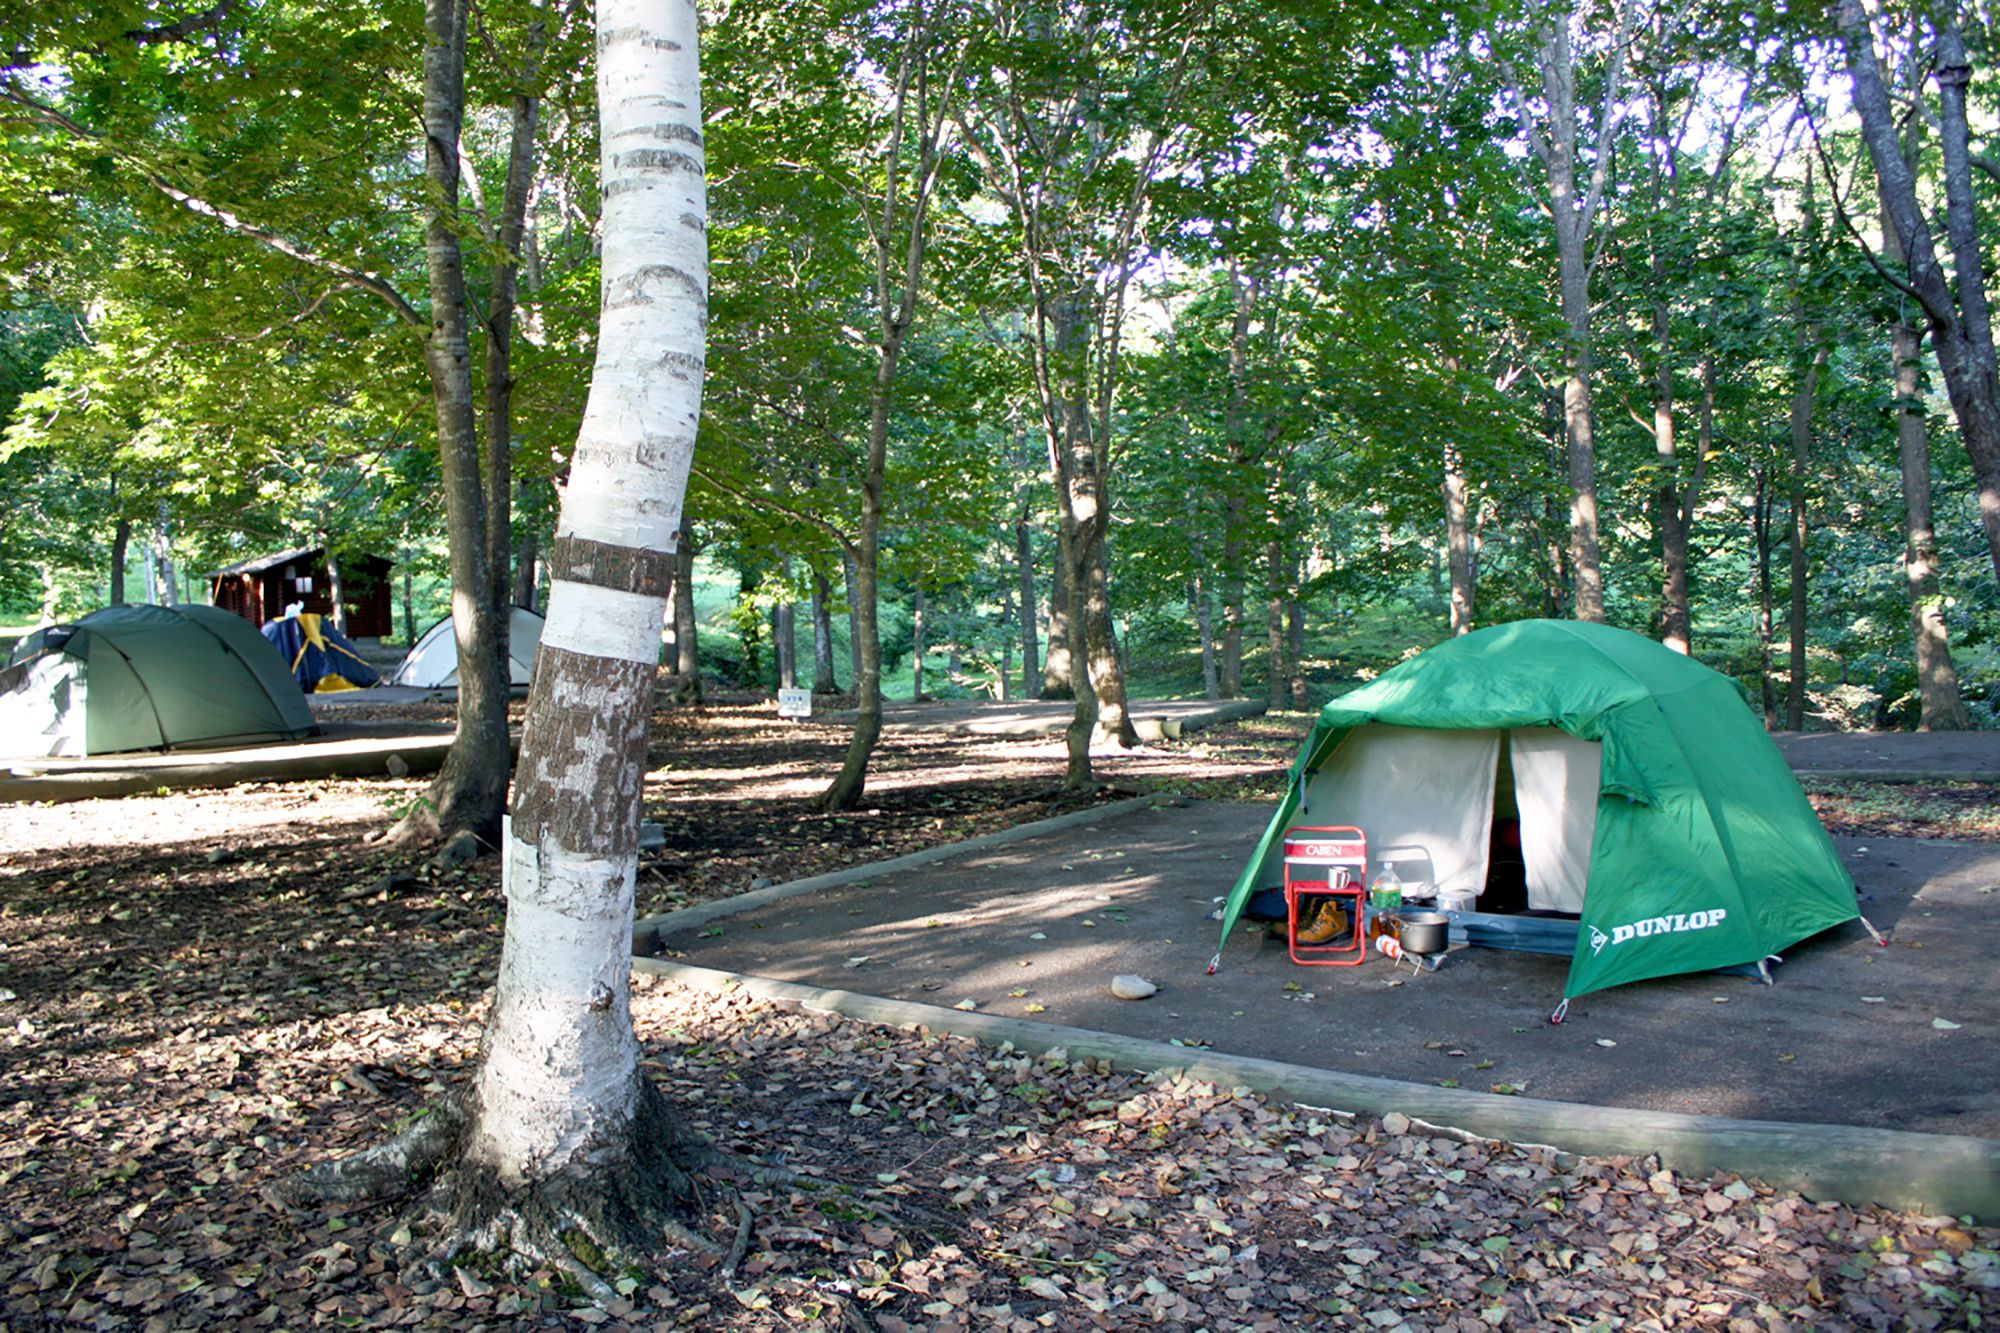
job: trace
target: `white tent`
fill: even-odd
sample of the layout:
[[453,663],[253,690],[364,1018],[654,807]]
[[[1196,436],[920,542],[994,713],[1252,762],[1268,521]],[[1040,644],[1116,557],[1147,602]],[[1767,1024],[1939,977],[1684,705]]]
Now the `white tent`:
[[[457,686],[459,682],[454,620],[448,616],[431,627],[410,650],[389,683],[428,688]],[[525,686],[529,683],[544,623],[542,615],[515,606],[511,611],[509,627],[509,685]]]

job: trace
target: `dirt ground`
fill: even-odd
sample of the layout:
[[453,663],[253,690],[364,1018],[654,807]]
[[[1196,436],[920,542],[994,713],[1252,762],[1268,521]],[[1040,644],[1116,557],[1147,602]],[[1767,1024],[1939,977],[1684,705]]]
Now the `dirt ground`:
[[1907,775],[1933,774],[1991,781],[2000,780],[2000,731],[1900,733],[1875,732],[1775,733],[1773,738],[1797,773],[1837,771]]
[[[434,1266],[395,1208],[290,1216],[265,1204],[262,1187],[310,1162],[367,1145],[459,1084],[473,1060],[500,934],[497,865],[446,872],[368,841],[423,791],[416,779],[298,781],[0,809],[0,1326],[9,1329],[542,1328],[797,1330],[1337,1329],[1961,1327],[2000,1308],[2000,1231],[1804,1200],[1729,1177],[1683,1179],[1644,1158],[1558,1162],[1546,1153],[1427,1137],[1392,1118],[1345,1125],[1198,1083],[1165,1083],[659,984],[633,1001],[648,1070],[689,1123],[726,1147],[794,1170],[800,1184],[743,1190],[753,1225],[738,1269],[687,1251],[619,1280],[620,1298],[594,1305],[553,1272]],[[813,807],[847,740],[837,726],[778,724],[770,705],[739,702],[658,714],[646,801],[667,842],[642,860],[641,909],[650,913],[885,858],[1149,790],[1226,801],[1273,793],[1306,719],[1261,718],[1102,763],[1103,790],[1059,798],[1061,741],[951,736],[898,727],[885,736],[864,809],[835,817]],[[1243,940],[1215,983],[1270,1002],[1200,1019],[1177,972],[1147,1012],[1177,1014],[1197,1041],[1261,1012],[1326,1013],[1325,999],[1285,991],[1267,949]],[[1092,895],[1059,919],[1078,947],[1114,940],[1088,974],[1112,961],[1137,913],[1093,895],[1131,878],[1072,860],[1016,866],[1020,877]],[[728,1247],[740,1218],[721,1183],[692,1226]],[[1170,898],[1179,940],[1213,951],[1204,903]],[[1944,810],[1934,832],[1976,831],[1978,815]],[[445,721],[448,707],[413,701],[396,716]],[[1217,850],[1190,900],[1230,874]],[[1483,1054],[1424,1054],[1469,1069]],[[1402,987],[1452,982],[1454,965]],[[1539,1023],[1546,990],[1520,1004]]]

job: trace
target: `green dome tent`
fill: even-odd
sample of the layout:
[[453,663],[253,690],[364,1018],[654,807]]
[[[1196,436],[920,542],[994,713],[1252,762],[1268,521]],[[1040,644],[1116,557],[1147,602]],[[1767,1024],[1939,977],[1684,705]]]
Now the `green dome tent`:
[[1564,999],[1644,978],[1755,963],[1813,934],[1858,918],[1855,887],[1788,765],[1731,680],[1640,635],[1597,624],[1531,619],[1452,638],[1326,706],[1292,768],[1279,810],[1224,904],[1222,939],[1226,941],[1251,893],[1282,880],[1282,834],[1297,826],[1356,825],[1367,835],[1371,877],[1391,861],[1403,881],[1429,881],[1445,894],[1489,894],[1495,814],[1518,819],[1526,908],[1580,918]]
[[314,731],[313,719],[281,655],[247,620],[214,607],[133,605],[105,608],[70,624],[46,627],[31,634],[16,648],[12,664],[0,673],[0,754],[69,756],[179,747],[229,740],[293,739]]

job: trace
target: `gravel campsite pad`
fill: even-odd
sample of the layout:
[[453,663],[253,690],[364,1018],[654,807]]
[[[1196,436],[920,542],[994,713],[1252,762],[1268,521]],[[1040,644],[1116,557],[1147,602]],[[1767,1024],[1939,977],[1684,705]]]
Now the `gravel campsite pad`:
[[[266,1205],[261,1189],[306,1163],[373,1142],[462,1079],[474,1055],[498,941],[497,871],[492,860],[444,872],[364,842],[420,790],[417,784],[341,780],[0,810],[0,1325],[140,1330],[347,1327],[801,1330],[1005,1329],[1960,1328],[2000,1306],[1999,1234],[1954,1220],[1810,1203],[1730,1177],[1678,1179],[1647,1160],[1580,1159],[1438,1136],[1397,1118],[1350,1122],[1196,1082],[1152,1079],[646,981],[634,1001],[648,1069],[695,1124],[726,1148],[789,1168],[798,1185],[744,1187],[752,1225],[736,1272],[686,1254],[618,1281],[621,1299],[595,1307],[551,1273],[509,1278],[476,1263],[438,1273],[416,1262],[392,1210],[293,1216]],[[950,740],[900,732],[888,739],[868,811],[842,822],[809,809],[844,740],[834,728],[777,728],[767,708],[662,714],[649,802],[671,837],[641,871],[650,910],[843,867],[1045,816],[1060,743]],[[1103,766],[1112,782],[1230,794],[1271,781],[1297,741],[1263,722]],[[696,1225],[727,1249],[740,1217],[721,1188]]]

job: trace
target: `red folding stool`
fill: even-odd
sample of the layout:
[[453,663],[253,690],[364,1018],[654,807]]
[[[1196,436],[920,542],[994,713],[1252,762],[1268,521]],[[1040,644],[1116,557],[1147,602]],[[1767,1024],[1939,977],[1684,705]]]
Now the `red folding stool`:
[[[1355,826],[1294,826],[1283,834],[1284,885],[1288,920],[1288,939],[1292,960],[1300,965],[1353,966],[1367,960],[1363,915],[1366,890],[1367,853],[1365,833]],[[1345,909],[1350,927],[1343,938],[1318,944],[1302,944],[1297,937],[1303,908],[1310,905],[1307,900],[1320,900],[1320,911]]]

